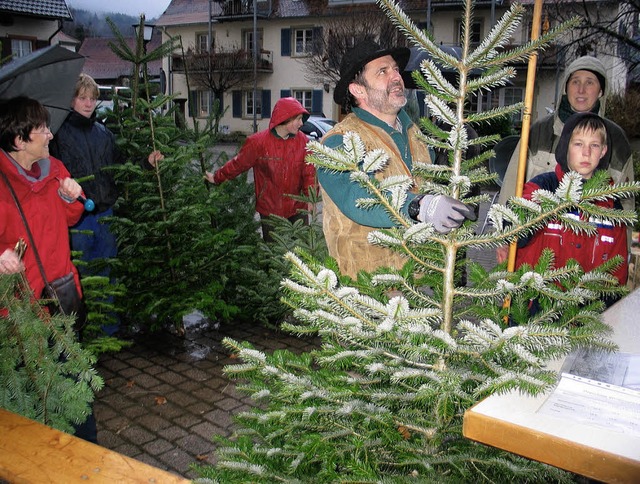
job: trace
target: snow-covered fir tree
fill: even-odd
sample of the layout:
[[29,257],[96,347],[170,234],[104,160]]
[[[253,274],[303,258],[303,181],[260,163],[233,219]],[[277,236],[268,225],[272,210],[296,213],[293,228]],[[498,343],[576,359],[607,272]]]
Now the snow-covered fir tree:
[[[426,92],[426,104],[437,122],[421,119],[424,143],[450,151],[448,167],[414,162],[413,177],[393,177],[379,181],[371,175],[385,166],[386,152],[366,152],[357,134],[347,134],[344,150],[334,150],[312,141],[310,161],[321,168],[351,173],[352,183],[360,183],[372,196],[359,202],[362,208],[382,204],[397,223],[392,229],[371,230],[368,241],[404,255],[408,263],[400,270],[381,268],[371,275],[361,273],[357,281],[340,275],[335,264],[325,264],[300,251],[286,255],[293,269],[283,285],[286,301],[295,308],[296,321],[283,327],[300,335],[320,335],[323,344],[318,350],[297,356],[280,350],[268,355],[237,341],[224,342],[243,362],[225,369],[256,402],[256,409],[237,414],[238,432],[230,439],[221,439],[216,467],[201,467],[202,475],[218,482],[573,482],[572,474],[464,439],[462,432],[463,413],[490,394],[516,390],[532,396],[551,389],[558,376],[546,364],[578,347],[614,348],[600,319],[603,297],[624,292],[611,273],[622,261],[616,258],[587,273],[577,263],[553,269],[553,253],[545,251],[536,266],[508,272],[503,265],[489,271],[459,256],[469,249],[491,250],[534,232],[551,219],[563,218],[570,230],[592,231],[592,227],[562,217],[572,209],[623,225],[635,221],[635,213],[602,209],[594,203],[604,198],[624,198],[640,191],[639,183],[612,185],[600,175],[584,182],[574,172],[567,175],[556,193],[540,193],[538,203],[513,198],[507,206],[493,205],[488,216],[495,230],[480,235],[470,220],[446,236],[438,233],[429,224],[412,222],[400,211],[414,178],[420,192],[445,194],[476,206],[487,199],[482,195],[473,195],[472,188],[492,180],[485,167],[490,151],[468,160],[463,155],[470,146],[495,144],[496,136],[469,139],[464,124],[474,125],[523,109],[519,104],[474,114],[465,111],[465,99],[478,92],[503,85],[516,74],[510,64],[524,59],[557,37],[570,25],[563,25],[526,45],[509,48],[509,38],[523,17],[525,8],[514,3],[479,46],[470,48],[469,34],[473,19],[473,4],[467,0],[463,18],[462,56],[459,60],[445,53],[390,0],[377,1],[412,45],[429,52],[434,61],[424,60],[415,82]],[[440,66],[459,71],[459,85],[453,85],[441,74]],[[527,306],[535,297],[541,309],[532,317]],[[462,270],[468,272],[468,284],[460,285]]]

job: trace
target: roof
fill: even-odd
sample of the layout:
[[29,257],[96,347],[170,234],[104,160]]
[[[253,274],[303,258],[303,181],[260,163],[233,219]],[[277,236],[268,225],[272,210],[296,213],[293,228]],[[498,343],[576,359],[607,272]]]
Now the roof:
[[60,19],[67,20],[72,20],[73,18],[65,0],[0,0],[0,12],[4,12],[29,16]]
[[[299,18],[319,16],[335,16],[352,14],[353,11],[368,11],[373,7],[377,8],[374,0],[366,2],[348,0],[329,4],[330,0],[258,0],[258,12],[267,12],[271,7],[269,18]],[[208,23],[209,5],[209,0],[172,0],[168,7],[156,22],[157,26],[172,26]],[[399,5],[407,12],[416,11],[425,11],[427,4],[427,0],[398,0]],[[463,0],[431,0],[432,8],[459,8],[463,4]],[[213,17],[220,17],[223,13],[222,6],[226,3],[225,0],[213,0],[211,4],[211,12]],[[476,0],[476,5],[490,5],[492,0]],[[510,2],[507,0],[497,0],[496,4],[500,6]]]
[[[156,22],[156,26],[186,25],[190,24],[207,23],[209,11],[209,0],[172,0],[168,7]],[[219,15],[222,13],[221,4],[216,2],[211,2],[212,15]]]
[[[113,52],[109,46],[110,42],[116,43],[116,39],[112,38],[96,37],[87,37],[84,40],[78,52],[86,58],[85,63],[83,68],[83,72],[97,80],[104,79],[116,79],[122,76],[130,76],[132,72],[133,66],[130,62],[122,60]],[[153,61],[148,64],[148,72],[150,77],[155,77],[159,76],[162,62],[161,60]],[[160,46],[161,40],[161,34],[157,29],[147,48],[150,51]],[[125,39],[130,48],[134,49],[135,45],[135,37]]]

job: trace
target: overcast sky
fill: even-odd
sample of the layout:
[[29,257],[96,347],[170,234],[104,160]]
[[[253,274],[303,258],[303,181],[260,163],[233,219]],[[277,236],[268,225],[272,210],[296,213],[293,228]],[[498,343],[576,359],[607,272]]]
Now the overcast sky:
[[146,19],[154,18],[158,18],[164,11],[172,0],[66,0],[68,5],[77,9],[99,12],[114,12],[137,16],[144,12]]

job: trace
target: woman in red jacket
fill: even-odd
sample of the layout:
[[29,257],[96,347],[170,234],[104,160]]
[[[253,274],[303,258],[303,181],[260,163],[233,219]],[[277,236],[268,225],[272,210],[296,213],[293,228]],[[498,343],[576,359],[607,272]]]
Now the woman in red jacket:
[[[628,269],[628,255],[626,227],[613,224],[607,221],[591,218],[588,222],[598,229],[595,235],[574,232],[564,227],[560,221],[553,221],[537,232],[527,241],[521,241],[517,252],[516,267],[526,263],[535,266],[543,249],[548,248],[555,253],[555,267],[564,267],[569,259],[575,259],[585,271],[591,270],[617,255],[621,255],[625,262],[614,272],[621,285],[626,284]],[[563,176],[570,170],[576,171],[585,179],[591,178],[596,170],[607,170],[601,161],[609,148],[606,128],[601,117],[592,113],[579,113],[571,116],[565,123],[555,154],[557,165],[554,172],[541,173],[524,185],[523,198],[531,199],[534,191],[541,189],[555,192]],[[596,202],[598,206],[610,208],[622,208],[619,202],[609,199]],[[575,211],[567,214],[568,217],[585,220],[585,215]]]
[[[47,278],[48,283],[73,271],[79,295],[81,291],[78,273],[71,261],[69,242],[69,227],[78,221],[84,210],[84,206],[76,200],[82,193],[81,187],[71,176],[60,160],[49,156],[49,143],[53,136],[47,125],[49,112],[37,101],[24,97],[18,97],[4,103],[0,108],[0,169],[7,179],[0,182],[0,274],[16,273],[24,269],[27,280],[36,297],[40,297],[45,286],[45,282],[39,268],[22,218],[6,182],[10,183],[19,201],[28,223]],[[20,238],[28,244],[23,261],[20,260],[14,249]]]
[[270,227],[264,220],[270,215],[277,215],[293,222],[298,219],[305,219],[305,215],[299,212],[307,208],[305,203],[295,200],[288,195],[307,195],[309,187],[315,185],[315,170],[313,166],[305,163],[307,137],[299,130],[309,116],[308,112],[295,98],[287,97],[279,100],[275,105],[270,119],[269,128],[248,137],[238,154],[214,174],[207,171],[206,178],[211,183],[218,184],[236,177],[253,167],[256,199],[256,210],[260,215],[262,222],[263,240],[271,240],[269,235]]

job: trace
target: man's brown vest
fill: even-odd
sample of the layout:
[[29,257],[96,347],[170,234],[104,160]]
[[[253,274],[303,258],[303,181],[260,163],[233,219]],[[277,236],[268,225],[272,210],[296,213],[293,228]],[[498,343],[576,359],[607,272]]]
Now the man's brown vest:
[[[399,268],[406,262],[404,258],[389,249],[370,244],[367,240],[367,236],[374,228],[357,224],[343,214],[322,188],[323,206],[323,230],[330,255],[337,260],[341,272],[355,278],[359,270],[371,272],[379,267],[388,266]],[[344,134],[350,131],[359,135],[367,151],[382,149],[389,154],[390,158],[384,170],[375,174],[376,178],[381,180],[390,176],[405,175],[412,175],[403,161],[400,151],[390,136],[382,129],[362,121],[355,114],[350,114],[326,135]],[[427,145],[417,139],[418,128],[414,124],[408,129],[409,147],[413,162],[432,163]]]

